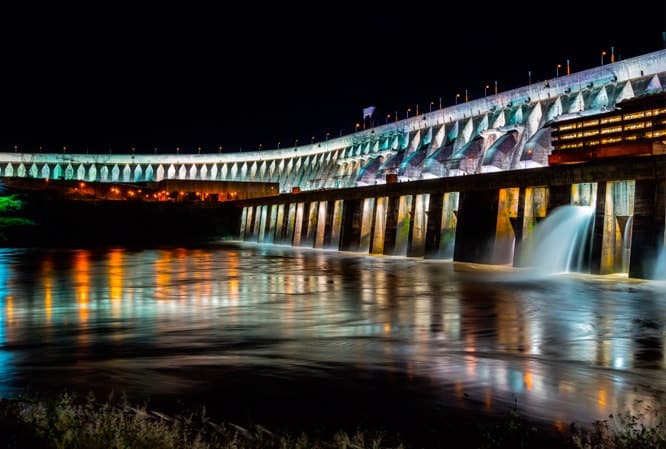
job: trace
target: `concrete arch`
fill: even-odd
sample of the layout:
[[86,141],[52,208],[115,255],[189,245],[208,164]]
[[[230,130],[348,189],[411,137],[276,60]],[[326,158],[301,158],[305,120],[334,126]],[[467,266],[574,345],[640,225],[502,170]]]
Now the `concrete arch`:
[[97,168],[95,164],[93,164],[89,167],[87,179],[89,182],[93,182],[97,181]]

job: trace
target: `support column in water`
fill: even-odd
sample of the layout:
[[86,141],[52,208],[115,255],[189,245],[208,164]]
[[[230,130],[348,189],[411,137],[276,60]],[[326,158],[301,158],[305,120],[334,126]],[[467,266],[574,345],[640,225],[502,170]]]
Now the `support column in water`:
[[404,195],[399,198],[398,216],[397,220],[395,245],[393,254],[406,256],[408,251],[409,239],[412,214],[413,195]]
[[386,212],[385,235],[383,245],[383,255],[393,255],[395,250],[398,216],[400,197],[396,196],[388,196],[388,203]]
[[601,182],[597,184],[596,198],[596,202],[592,203],[595,209],[592,228],[592,234],[589,251],[589,267],[585,266],[585,259],[583,259],[582,271],[588,271],[592,274],[605,274],[602,263],[602,250],[604,246],[604,226],[606,211],[606,202],[613,200],[607,197],[607,192],[609,188],[608,182]]
[[384,244],[386,223],[387,209],[389,201],[388,197],[380,197],[376,199],[374,218],[372,227],[371,238],[372,241],[370,251],[371,254],[383,254],[384,250]]
[[317,215],[316,222],[316,231],[314,241],[314,248],[324,248],[324,243],[327,221],[327,210],[329,202],[327,201],[320,201],[318,205]]
[[409,232],[407,257],[423,257],[425,252],[425,238],[427,222],[427,217],[428,213],[427,208],[429,200],[429,194],[418,194],[414,196],[411,214],[412,218]]
[[520,188],[505,188],[499,190],[497,221],[496,224],[496,234],[493,251],[490,259],[492,264],[512,264],[516,239],[515,228],[517,220],[519,204]]
[[329,201],[329,205],[327,215],[327,223],[324,242],[324,246],[327,248],[340,249],[340,240],[342,225],[342,212],[344,203],[343,200],[335,200],[333,201]]
[[340,240],[340,250],[347,251],[354,251],[358,250],[360,239],[362,215],[362,205],[361,200],[355,199],[353,200],[345,200],[342,215],[342,222]]
[[629,266],[629,277],[647,279],[666,279],[666,273],[657,273],[655,269],[657,265],[657,258],[664,248],[666,213],[666,179],[662,178],[648,180],[636,180],[635,189],[630,261]]
[[439,192],[435,193],[431,193],[428,208],[428,213],[425,240],[425,247],[424,254],[425,258],[441,258],[440,251],[440,245],[442,224],[443,208],[443,202],[444,194]]
[[439,247],[439,252],[442,259],[452,259],[453,257],[455,245],[455,239],[457,224],[457,216],[459,205],[459,192],[449,192],[444,194],[443,201],[442,219],[441,228],[441,235]]
[[456,242],[454,252],[454,261],[489,264],[492,257],[496,235],[496,227],[498,210],[499,190],[477,191],[461,192],[458,213],[458,223],[456,229]]

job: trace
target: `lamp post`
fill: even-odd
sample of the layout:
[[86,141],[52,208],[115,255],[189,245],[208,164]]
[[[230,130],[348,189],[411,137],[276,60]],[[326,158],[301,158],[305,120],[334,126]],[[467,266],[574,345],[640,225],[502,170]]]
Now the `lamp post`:
[[490,86],[486,84],[484,87],[484,97],[488,96],[487,95],[487,91]]
[[406,112],[406,118],[410,117],[409,116],[410,111],[411,113],[411,108],[408,108]]
[[439,97],[439,108],[441,111],[442,107],[442,97]]
[[388,123],[390,119],[391,115],[389,114],[387,114],[386,117],[386,123]]
[[559,77],[559,69],[561,68],[561,64],[557,64],[556,69],[556,78]]
[[498,83],[495,79],[494,84],[494,93],[497,94],[498,92]]
[[610,47],[611,51],[611,63],[615,62],[614,49],[614,47],[612,46]]
[[606,55],[606,51],[602,51],[601,54],[601,65],[604,65],[604,56]]
[[568,58],[566,61],[566,71],[567,75],[570,75],[570,61]]
[[432,112],[432,107],[434,103],[432,100],[429,104],[429,112]]
[[465,89],[465,102],[468,102],[468,89]]

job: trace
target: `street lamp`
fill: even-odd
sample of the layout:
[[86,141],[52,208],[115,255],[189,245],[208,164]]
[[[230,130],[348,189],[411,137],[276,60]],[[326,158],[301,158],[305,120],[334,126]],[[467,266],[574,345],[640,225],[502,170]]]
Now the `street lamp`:
[[439,108],[441,111],[442,107],[442,97],[439,97]]
[[484,97],[487,96],[487,90],[490,86],[486,84],[484,87]]
[[465,102],[468,102],[468,91],[469,90],[465,89]]
[[556,78],[559,77],[559,69],[561,68],[561,64],[557,64],[556,69]]
[[568,58],[566,61],[566,71],[567,75],[570,75],[570,61]]
[[386,123],[388,123],[391,117],[390,113],[389,115],[388,113],[386,116]]
[[410,111],[411,113],[411,108],[408,108],[406,112],[406,118],[410,117],[409,116]]
[[429,112],[432,112],[432,107],[434,103],[432,100],[429,105]]
[[604,56],[606,55],[606,51],[602,51],[601,54],[601,65],[604,65]]

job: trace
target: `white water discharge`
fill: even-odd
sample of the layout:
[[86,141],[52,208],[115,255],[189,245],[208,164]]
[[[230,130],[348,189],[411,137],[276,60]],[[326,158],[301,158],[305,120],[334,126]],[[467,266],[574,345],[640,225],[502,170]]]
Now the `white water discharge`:
[[531,274],[544,275],[568,272],[579,272],[583,270],[586,259],[586,249],[593,221],[592,219],[594,210],[592,207],[584,206],[565,205],[554,209],[544,220],[537,224],[518,249],[518,259],[520,266],[526,268]]

